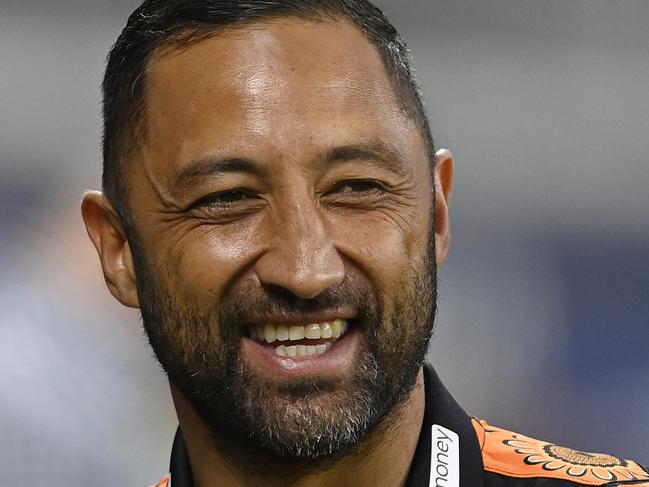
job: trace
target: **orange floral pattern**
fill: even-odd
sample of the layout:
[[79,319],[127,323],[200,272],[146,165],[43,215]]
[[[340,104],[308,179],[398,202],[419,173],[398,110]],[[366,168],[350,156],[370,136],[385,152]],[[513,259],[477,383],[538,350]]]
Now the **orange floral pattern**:
[[609,482],[616,482],[649,480],[649,474],[636,462],[619,458],[611,455],[583,452],[537,440],[492,426],[483,421],[473,421],[482,447],[485,470],[517,477],[541,477],[561,479],[589,485],[603,485]]

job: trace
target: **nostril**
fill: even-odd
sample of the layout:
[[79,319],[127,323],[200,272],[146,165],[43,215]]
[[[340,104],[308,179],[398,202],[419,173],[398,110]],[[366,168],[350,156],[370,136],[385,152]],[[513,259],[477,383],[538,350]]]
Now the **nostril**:
[[262,289],[267,292],[271,296],[275,296],[279,299],[288,303],[293,303],[302,299],[297,296],[288,288],[278,284],[267,282],[262,281],[261,284]]
[[292,249],[293,245],[287,243],[274,246],[258,258],[254,266],[254,270],[262,286],[271,291],[284,296],[289,295],[303,299],[312,299],[338,284],[345,278],[345,267],[342,258],[332,245],[322,246],[307,245],[305,249]]

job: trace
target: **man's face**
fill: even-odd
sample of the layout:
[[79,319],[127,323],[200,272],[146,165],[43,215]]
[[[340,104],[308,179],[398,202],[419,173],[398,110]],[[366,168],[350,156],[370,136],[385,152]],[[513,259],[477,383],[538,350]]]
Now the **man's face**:
[[431,177],[425,144],[415,124],[400,109],[378,54],[357,29],[346,23],[311,23],[283,19],[223,33],[183,48],[160,53],[152,60],[148,75],[146,138],[130,162],[130,200],[138,238],[131,241],[143,320],[154,349],[170,379],[191,404],[216,441],[232,452],[262,454],[277,458],[312,458],[347,454],[411,391],[430,339],[435,299]]

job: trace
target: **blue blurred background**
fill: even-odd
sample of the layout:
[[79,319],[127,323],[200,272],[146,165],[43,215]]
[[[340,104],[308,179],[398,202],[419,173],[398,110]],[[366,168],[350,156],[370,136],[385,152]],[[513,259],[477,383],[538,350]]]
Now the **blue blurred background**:
[[[452,204],[454,243],[440,277],[440,313],[430,359],[468,412],[523,433],[588,451],[604,451],[649,463],[649,31],[649,2],[642,0],[491,0],[378,1],[410,44],[427,103],[437,144],[453,150],[457,164],[456,188]],[[141,331],[138,315],[114,302],[103,283],[99,265],[81,222],[78,203],[85,188],[98,188],[100,171],[100,86],[105,56],[137,2],[97,0],[1,0],[0,11],[0,486],[52,485],[143,486],[165,474],[176,420],[165,380]]]

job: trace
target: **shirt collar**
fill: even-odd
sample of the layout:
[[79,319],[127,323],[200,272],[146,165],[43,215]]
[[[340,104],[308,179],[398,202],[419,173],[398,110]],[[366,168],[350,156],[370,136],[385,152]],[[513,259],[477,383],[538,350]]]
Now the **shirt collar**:
[[194,487],[193,478],[187,447],[182,434],[180,427],[179,427],[176,432],[173,443],[171,455],[170,468],[171,483],[172,487]]
[[[408,479],[405,487],[429,487],[430,483],[431,461],[434,460],[432,436],[434,426],[441,426],[445,429],[457,434],[459,461],[459,487],[483,487],[483,466],[481,452],[477,437],[470,418],[452,397],[431,365],[424,363],[425,399],[425,409],[423,423]],[[179,427],[176,433],[172,449],[170,470],[173,487],[193,487],[192,473],[186,445]]]
[[[459,487],[483,487],[483,466],[481,449],[471,419],[453,398],[439,378],[433,367],[426,363],[424,369],[425,394],[426,396],[424,418],[422,428],[406,485],[406,487],[432,487],[436,485],[435,481],[431,482],[431,466],[436,459],[433,449],[433,435],[438,426],[458,435],[453,446],[458,449],[457,454],[459,458]],[[443,451],[443,459],[447,458],[448,452]],[[451,487],[449,483],[443,482],[439,484]],[[450,447],[446,444],[440,445],[445,449]]]

